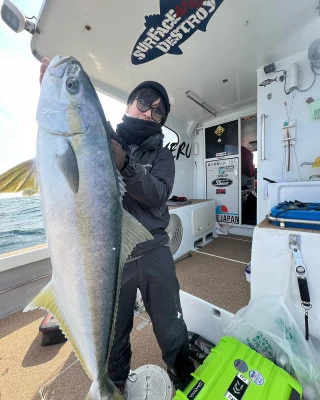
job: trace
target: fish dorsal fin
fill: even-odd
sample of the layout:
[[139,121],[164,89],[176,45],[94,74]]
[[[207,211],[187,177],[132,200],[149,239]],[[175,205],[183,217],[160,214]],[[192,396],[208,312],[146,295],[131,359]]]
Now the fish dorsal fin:
[[19,164],[0,175],[0,193],[10,193],[24,191],[31,191],[30,193],[34,194],[38,192],[37,171],[35,158],[30,160],[26,161]]
[[71,190],[75,193],[77,193],[79,188],[79,172],[77,158],[72,146],[68,140],[65,141],[66,145],[65,150],[62,154],[57,155],[56,158],[57,164],[61,172],[64,176]]
[[128,211],[123,210],[122,231],[122,242],[120,258],[120,266],[122,266],[138,243],[144,242],[144,241],[153,239],[153,237],[149,231],[135,218],[127,212]]

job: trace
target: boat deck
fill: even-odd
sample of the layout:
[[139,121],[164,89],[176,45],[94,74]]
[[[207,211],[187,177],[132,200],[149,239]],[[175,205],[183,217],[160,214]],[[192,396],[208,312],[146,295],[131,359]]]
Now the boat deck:
[[[42,309],[26,313],[20,311],[0,320],[0,400],[75,400],[84,399],[90,386],[90,382],[73,352],[69,342],[45,347],[41,346],[41,335],[38,330],[45,313]],[[184,258],[176,263],[177,274],[182,290],[233,313],[246,305],[250,297],[250,285],[246,280],[244,268],[251,258],[251,238],[232,235],[218,237],[203,247],[191,252]],[[134,321],[134,328],[131,336],[133,355],[131,367],[133,370],[142,365],[155,364],[165,369],[165,365],[161,357],[161,353],[152,330],[152,326],[147,314],[143,313],[135,316]]]

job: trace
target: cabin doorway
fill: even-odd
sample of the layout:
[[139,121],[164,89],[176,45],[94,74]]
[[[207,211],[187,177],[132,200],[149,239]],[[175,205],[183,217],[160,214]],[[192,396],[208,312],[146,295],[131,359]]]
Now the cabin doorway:
[[257,172],[257,119],[256,114],[241,118],[240,136],[241,170],[241,220],[243,225],[256,225],[257,221],[257,196],[256,192]]
[[206,179],[206,199],[215,199],[216,203],[216,214],[217,222],[224,224],[255,226],[257,221],[257,201],[256,188],[257,166],[257,117],[256,114],[245,116],[216,125],[205,128],[205,149]]

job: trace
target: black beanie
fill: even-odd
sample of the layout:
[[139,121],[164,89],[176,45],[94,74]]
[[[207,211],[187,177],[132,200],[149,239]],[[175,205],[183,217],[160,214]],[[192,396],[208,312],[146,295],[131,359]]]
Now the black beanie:
[[141,83],[131,92],[126,103],[129,104],[134,100],[134,96],[136,92],[142,89],[149,88],[154,90],[160,95],[163,100],[166,113],[166,115],[162,122],[162,126],[163,125],[170,111],[170,104],[168,95],[166,90],[160,83],[153,81],[145,81]]

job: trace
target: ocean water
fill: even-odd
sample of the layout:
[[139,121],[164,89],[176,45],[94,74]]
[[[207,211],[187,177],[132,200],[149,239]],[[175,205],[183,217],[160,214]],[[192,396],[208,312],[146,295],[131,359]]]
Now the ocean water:
[[26,197],[19,196],[9,197],[4,197],[1,194],[0,199],[0,254],[32,246],[39,244],[46,243],[46,239],[43,221],[40,207],[39,196],[37,195]]

